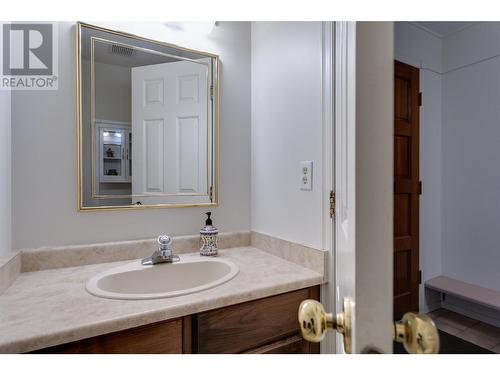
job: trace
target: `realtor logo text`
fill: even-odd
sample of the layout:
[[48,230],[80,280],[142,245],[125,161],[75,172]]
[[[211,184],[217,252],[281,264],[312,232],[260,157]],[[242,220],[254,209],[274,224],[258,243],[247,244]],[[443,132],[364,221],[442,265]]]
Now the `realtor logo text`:
[[1,49],[2,56],[0,60],[1,64],[0,89],[9,90],[53,90],[58,88],[57,65],[57,31],[55,25],[51,23],[4,23],[1,29],[2,34],[0,39],[2,44]]

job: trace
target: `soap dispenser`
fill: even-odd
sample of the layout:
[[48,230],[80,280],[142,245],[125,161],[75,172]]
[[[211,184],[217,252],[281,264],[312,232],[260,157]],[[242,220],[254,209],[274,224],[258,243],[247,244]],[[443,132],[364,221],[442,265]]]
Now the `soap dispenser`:
[[205,222],[205,226],[200,231],[200,244],[201,242],[200,251],[200,255],[205,256],[216,256],[218,253],[218,248],[217,244],[218,240],[218,229],[213,226],[211,216],[211,212],[206,212],[207,218]]

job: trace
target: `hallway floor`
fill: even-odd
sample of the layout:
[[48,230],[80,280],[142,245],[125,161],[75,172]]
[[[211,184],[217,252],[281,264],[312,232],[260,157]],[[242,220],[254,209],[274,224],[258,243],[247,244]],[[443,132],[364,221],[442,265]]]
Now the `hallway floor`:
[[459,338],[496,353],[500,353],[500,328],[487,324],[445,309],[439,309],[426,314],[433,319],[438,329]]

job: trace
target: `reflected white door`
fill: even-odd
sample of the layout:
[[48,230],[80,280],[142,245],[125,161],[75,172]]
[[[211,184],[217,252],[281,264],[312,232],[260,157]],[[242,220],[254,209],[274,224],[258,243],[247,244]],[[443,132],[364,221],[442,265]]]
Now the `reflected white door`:
[[206,203],[210,202],[208,171],[209,156],[207,154],[209,108],[207,99],[209,94],[207,65],[188,61],[173,62],[132,68],[132,142],[134,153],[132,161],[132,185],[133,203],[139,201],[143,204],[174,203],[181,197],[184,203],[192,195],[194,201],[201,202],[200,197],[206,196]]

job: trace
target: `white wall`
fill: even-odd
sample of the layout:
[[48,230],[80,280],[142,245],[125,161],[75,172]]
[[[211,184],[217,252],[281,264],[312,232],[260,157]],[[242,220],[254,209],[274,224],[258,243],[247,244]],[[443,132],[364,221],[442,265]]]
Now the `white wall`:
[[[13,198],[13,248],[89,243],[153,237],[164,231],[174,235],[197,233],[204,222],[204,208],[159,209],[107,212],[77,212],[76,157],[75,28],[73,23],[60,23],[59,28],[59,89],[55,91],[16,91],[12,96]],[[151,38],[219,54],[222,62],[221,89],[221,188],[221,206],[213,210],[215,223],[221,231],[250,230],[250,22],[220,22],[209,36],[195,35],[168,29],[163,23],[153,23],[99,23],[102,25]]]
[[[442,87],[442,52],[443,48],[441,39],[407,22],[395,22],[395,59],[410,65],[420,68],[420,90],[423,95],[422,106],[420,110],[420,178],[423,184],[423,194],[420,199],[420,264],[423,282],[442,274],[442,224],[441,191],[442,177]],[[420,288],[420,309],[425,312],[433,308],[436,303],[433,294],[425,295],[423,283]]]
[[445,275],[467,282],[498,290],[500,291],[500,240],[498,236],[500,225],[500,74],[500,23],[479,23],[444,39],[443,59],[445,72],[443,80],[443,258],[443,270]]
[[12,231],[11,218],[11,181],[12,183],[11,174],[11,91],[0,91],[0,257],[11,251],[11,235]]
[[[322,35],[321,22],[252,22],[252,127],[251,226],[253,230],[316,248],[322,248],[322,147],[321,66],[321,49]],[[299,161],[313,160],[313,191],[300,191],[300,174]]]
[[[95,62],[94,69],[96,89],[95,110],[95,118],[102,120],[119,121],[131,124],[131,68],[127,67]],[[110,199],[100,199],[92,198],[91,190],[93,178],[92,173],[97,173],[91,168],[92,162],[92,156],[91,149],[92,135],[90,123],[90,111],[84,111],[82,118],[83,125],[82,130],[82,140],[83,144],[82,157],[84,167],[82,171],[83,179],[83,206],[90,207],[113,205],[132,205],[132,198]],[[105,194],[128,195],[132,194],[132,184],[100,183],[99,192]],[[82,108],[90,108],[90,79],[84,79],[82,83]],[[82,59],[82,72],[90,72],[90,60]],[[88,74],[83,73],[84,77],[88,77]]]
[[96,103],[95,114],[96,118],[106,120],[119,121],[131,123],[131,68],[127,67],[96,62],[94,67],[96,87],[95,91],[96,95],[95,102]]
[[450,35],[444,38],[443,49],[443,71],[446,72],[493,57],[500,54],[500,45],[498,41],[500,26],[500,22],[478,22],[459,32]]

